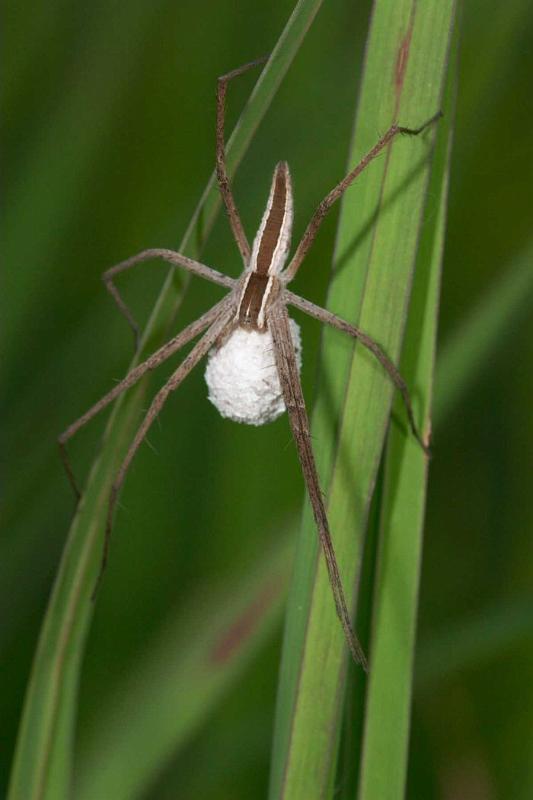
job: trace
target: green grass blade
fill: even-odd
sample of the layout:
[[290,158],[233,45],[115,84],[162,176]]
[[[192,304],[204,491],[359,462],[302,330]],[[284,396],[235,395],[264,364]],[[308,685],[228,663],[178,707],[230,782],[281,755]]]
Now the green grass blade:
[[[393,360],[399,356],[424,207],[433,134],[423,138],[398,140],[387,154],[373,163],[343,200],[335,271],[328,306],[343,316],[356,321],[382,344]],[[317,557],[316,531],[307,505],[297,552],[286,627],[281,679],[278,697],[270,798],[328,797],[333,780],[344,685],[346,651],[322,560]],[[393,394],[387,379],[367,354],[357,347],[353,359],[350,345],[329,332],[325,333],[321,389],[312,423],[323,486],[329,486],[328,506],[335,547],[345,585],[351,600],[361,561],[365,527]],[[453,2],[410,3],[379,0],[375,5],[363,77],[351,163],[355,163],[396,117],[404,124],[417,125],[432,115],[440,105],[453,13]],[[398,82],[398,65],[403,64],[402,81]],[[334,420],[339,419],[338,437]]]
[[[427,459],[412,437],[406,438],[403,429],[395,425],[390,433],[385,464],[385,477],[380,520],[380,537],[375,583],[371,645],[371,671],[369,675],[358,798],[364,800],[378,797],[384,800],[399,800],[404,796],[407,768],[414,655],[427,480]],[[439,126],[426,213],[428,222],[423,229],[419,249],[409,317],[401,362],[401,371],[408,384],[415,390],[423,430],[430,430],[430,410],[434,370],[442,259],[445,229],[455,72],[453,68],[448,78],[448,90],[444,108],[445,118]],[[401,404],[395,404],[398,417],[402,414]]]
[[166,763],[194,734],[220,699],[236,682],[267,639],[280,618],[284,603],[292,551],[292,537],[281,540],[273,552],[262,556],[255,568],[220,587],[204,586],[152,642],[128,679],[112,693],[80,753],[80,766],[75,788],[75,797],[80,800],[109,797],[118,800],[141,796]]
[[[9,794],[10,800],[61,800],[70,781],[72,740],[80,665],[92,612],[90,597],[101,552],[101,540],[110,487],[122,454],[131,438],[143,401],[145,386],[141,386],[116,404],[107,427],[103,449],[91,472],[84,496],[71,528],[56,581],[44,621],[27,691],[17,744]],[[284,75],[320,5],[319,0],[301,0],[295,9],[266,68],[263,72],[230,140],[230,169],[234,170],[244,154]],[[143,341],[142,354],[160,341],[180,303],[186,281],[175,273],[170,273],[157,302]],[[179,249],[193,255],[201,248],[213,224],[220,205],[211,179]]]

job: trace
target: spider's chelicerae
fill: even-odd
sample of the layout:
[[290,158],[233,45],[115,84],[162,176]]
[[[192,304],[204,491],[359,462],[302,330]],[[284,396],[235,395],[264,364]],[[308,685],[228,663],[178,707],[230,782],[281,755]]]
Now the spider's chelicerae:
[[287,306],[292,306],[356,339],[374,355],[388,374],[403,398],[411,430],[423,448],[428,450],[415,425],[408,389],[398,370],[375,341],[361,330],[326,310],[294,294],[287,288],[305,257],[327,212],[371,161],[400,134],[418,135],[440,117],[440,112],[416,129],[393,124],[350,173],[328,193],[316,209],[290,262],[285,267],[290,245],[293,211],[293,199],[289,169],[286,162],[280,162],[275,169],[267,206],[251,249],[233,197],[226,166],[224,134],[225,98],[229,81],[265,60],[261,58],[218,78],[216,129],[216,175],[233,233],[244,263],[244,272],[236,280],[174,251],[163,249],[147,249],[104,272],[103,281],[139,340],[139,328],[113,282],[116,276],[142,262],[160,258],[230,290],[223,299],[131,371],[128,375],[59,437],[60,450],[68,477],[78,497],[79,493],[67,453],[66,443],[83,426],[122,393],[200,334],[204,334],[154,398],[117,473],[110,495],[102,559],[97,585],[106,566],[114,508],[127,471],[137,450],[169,396],[203,357],[208,355],[206,374],[210,399],[223,415],[237,421],[258,425],[271,421],[287,410],[329,575],[336,607],[352,657],[366,669],[366,659],[352,627],[333,547],[312,449],[308,419],[300,381],[300,346],[298,326],[288,317]]

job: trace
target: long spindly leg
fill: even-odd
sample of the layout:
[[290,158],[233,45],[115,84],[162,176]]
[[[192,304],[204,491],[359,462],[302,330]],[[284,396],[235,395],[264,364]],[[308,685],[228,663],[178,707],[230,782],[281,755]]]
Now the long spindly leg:
[[227,169],[225,147],[225,100],[229,81],[241,75],[250,69],[266,62],[267,56],[248,63],[218,78],[216,108],[216,171],[219,187],[237,245],[241,253],[245,267],[249,264],[251,251],[233,195]]
[[113,282],[117,275],[132,268],[142,262],[155,259],[162,259],[174,266],[179,266],[207,280],[227,288],[233,288],[236,282],[233,278],[222,274],[215,270],[203,264],[174,251],[161,248],[152,248],[143,251],[111,267],[102,274],[102,280],[115,301],[117,306],[128,322],[134,334],[136,351],[138,349],[140,334],[140,329],[133,315]]
[[286,302],[322,322],[336,328],[361,342],[364,347],[370,351],[381,364],[400,393],[405,407],[410,427],[413,434],[426,454],[430,456],[430,448],[429,441],[425,439],[418,429],[414,417],[411,399],[407,385],[396,366],[388,357],[377,343],[366,333],[330,312],[285,289],[284,295]]
[[283,273],[284,282],[288,283],[295,277],[296,273],[312,244],[322,221],[332,206],[343,194],[346,190],[372,161],[399,135],[417,136],[438,120],[443,115],[440,111],[417,128],[410,128],[393,124],[374,146],[360,161],[352,171],[341,181],[337,184],[321,202],[314,213],[307,227],[291,261]]
[[85,425],[116,398],[139,381],[143,375],[156,368],[182,347],[203,331],[230,308],[233,308],[233,297],[229,295],[188,326],[176,336],[152,354],[148,359],[131,370],[128,375],[77,420],[68,427],[58,438],[58,443],[62,460],[69,480],[77,497],[81,494],[74,476],[66,446],[67,442]]
[[313,511],[334,597],[337,614],[342,624],[347,642],[354,660],[368,670],[365,654],[353,630],[331,537],[329,526],[321,491],[311,441],[309,422],[305,406],[286,308],[280,302],[269,312],[268,323],[273,339],[275,358],[283,395]]
[[160,412],[171,392],[177,389],[190,372],[215,343],[219,337],[223,337],[228,328],[233,324],[234,308],[231,306],[220,313],[209,329],[193,348],[163,387],[156,394],[137,432],[118,471],[110,493],[101,564],[93,593],[93,599],[97,591],[107,563],[114,511],[117,499],[128,469],[139,447],[155,419]]

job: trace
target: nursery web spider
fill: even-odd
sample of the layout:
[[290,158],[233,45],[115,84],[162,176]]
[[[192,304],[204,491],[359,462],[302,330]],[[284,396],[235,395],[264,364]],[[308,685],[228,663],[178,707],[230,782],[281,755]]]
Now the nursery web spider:
[[294,277],[313,242],[322,221],[332,206],[365,168],[400,134],[417,136],[441,115],[437,114],[416,129],[393,124],[350,173],[328,193],[316,209],[290,262],[285,267],[290,245],[294,201],[287,162],[276,165],[267,206],[252,248],[243,229],[227,173],[224,136],[225,98],[229,81],[266,60],[261,58],[218,78],[216,109],[216,175],[233,234],[242,257],[245,269],[237,280],[183,255],[167,249],[148,249],[108,269],[103,275],[103,281],[139,341],[139,328],[114,283],[116,276],[142,262],[159,258],[230,290],[224,298],[132,370],[125,378],[60,435],[58,442],[65,469],[76,494],[80,495],[66,450],[67,441],[83,426],[121,394],[198,335],[206,331],[154,398],[117,473],[110,495],[101,565],[95,591],[106,567],[115,505],[127,471],[137,450],[166,401],[203,357],[210,353],[206,375],[211,399],[224,416],[257,425],[270,421],[287,410],[329,575],[337,612],[353,659],[367,669],[365,654],[353,630],[335,555],[312,448],[309,424],[299,376],[299,335],[297,326],[288,318],[287,305],[292,306],[356,339],[376,357],[402,396],[411,430],[425,452],[427,447],[416,427],[408,389],[398,370],[376,342],[361,330],[326,310],[290,292],[287,286]]

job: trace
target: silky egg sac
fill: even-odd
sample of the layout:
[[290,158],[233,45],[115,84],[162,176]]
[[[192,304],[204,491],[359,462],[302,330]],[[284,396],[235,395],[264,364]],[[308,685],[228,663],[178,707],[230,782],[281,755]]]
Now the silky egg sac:
[[[209,392],[208,397],[223,417],[239,422],[258,426],[273,421],[286,411],[275,361],[273,340],[270,331],[261,332],[237,327],[220,346],[211,350],[208,356],[205,377]],[[301,367],[301,343],[299,326],[291,318],[290,328],[295,349],[299,371]]]

